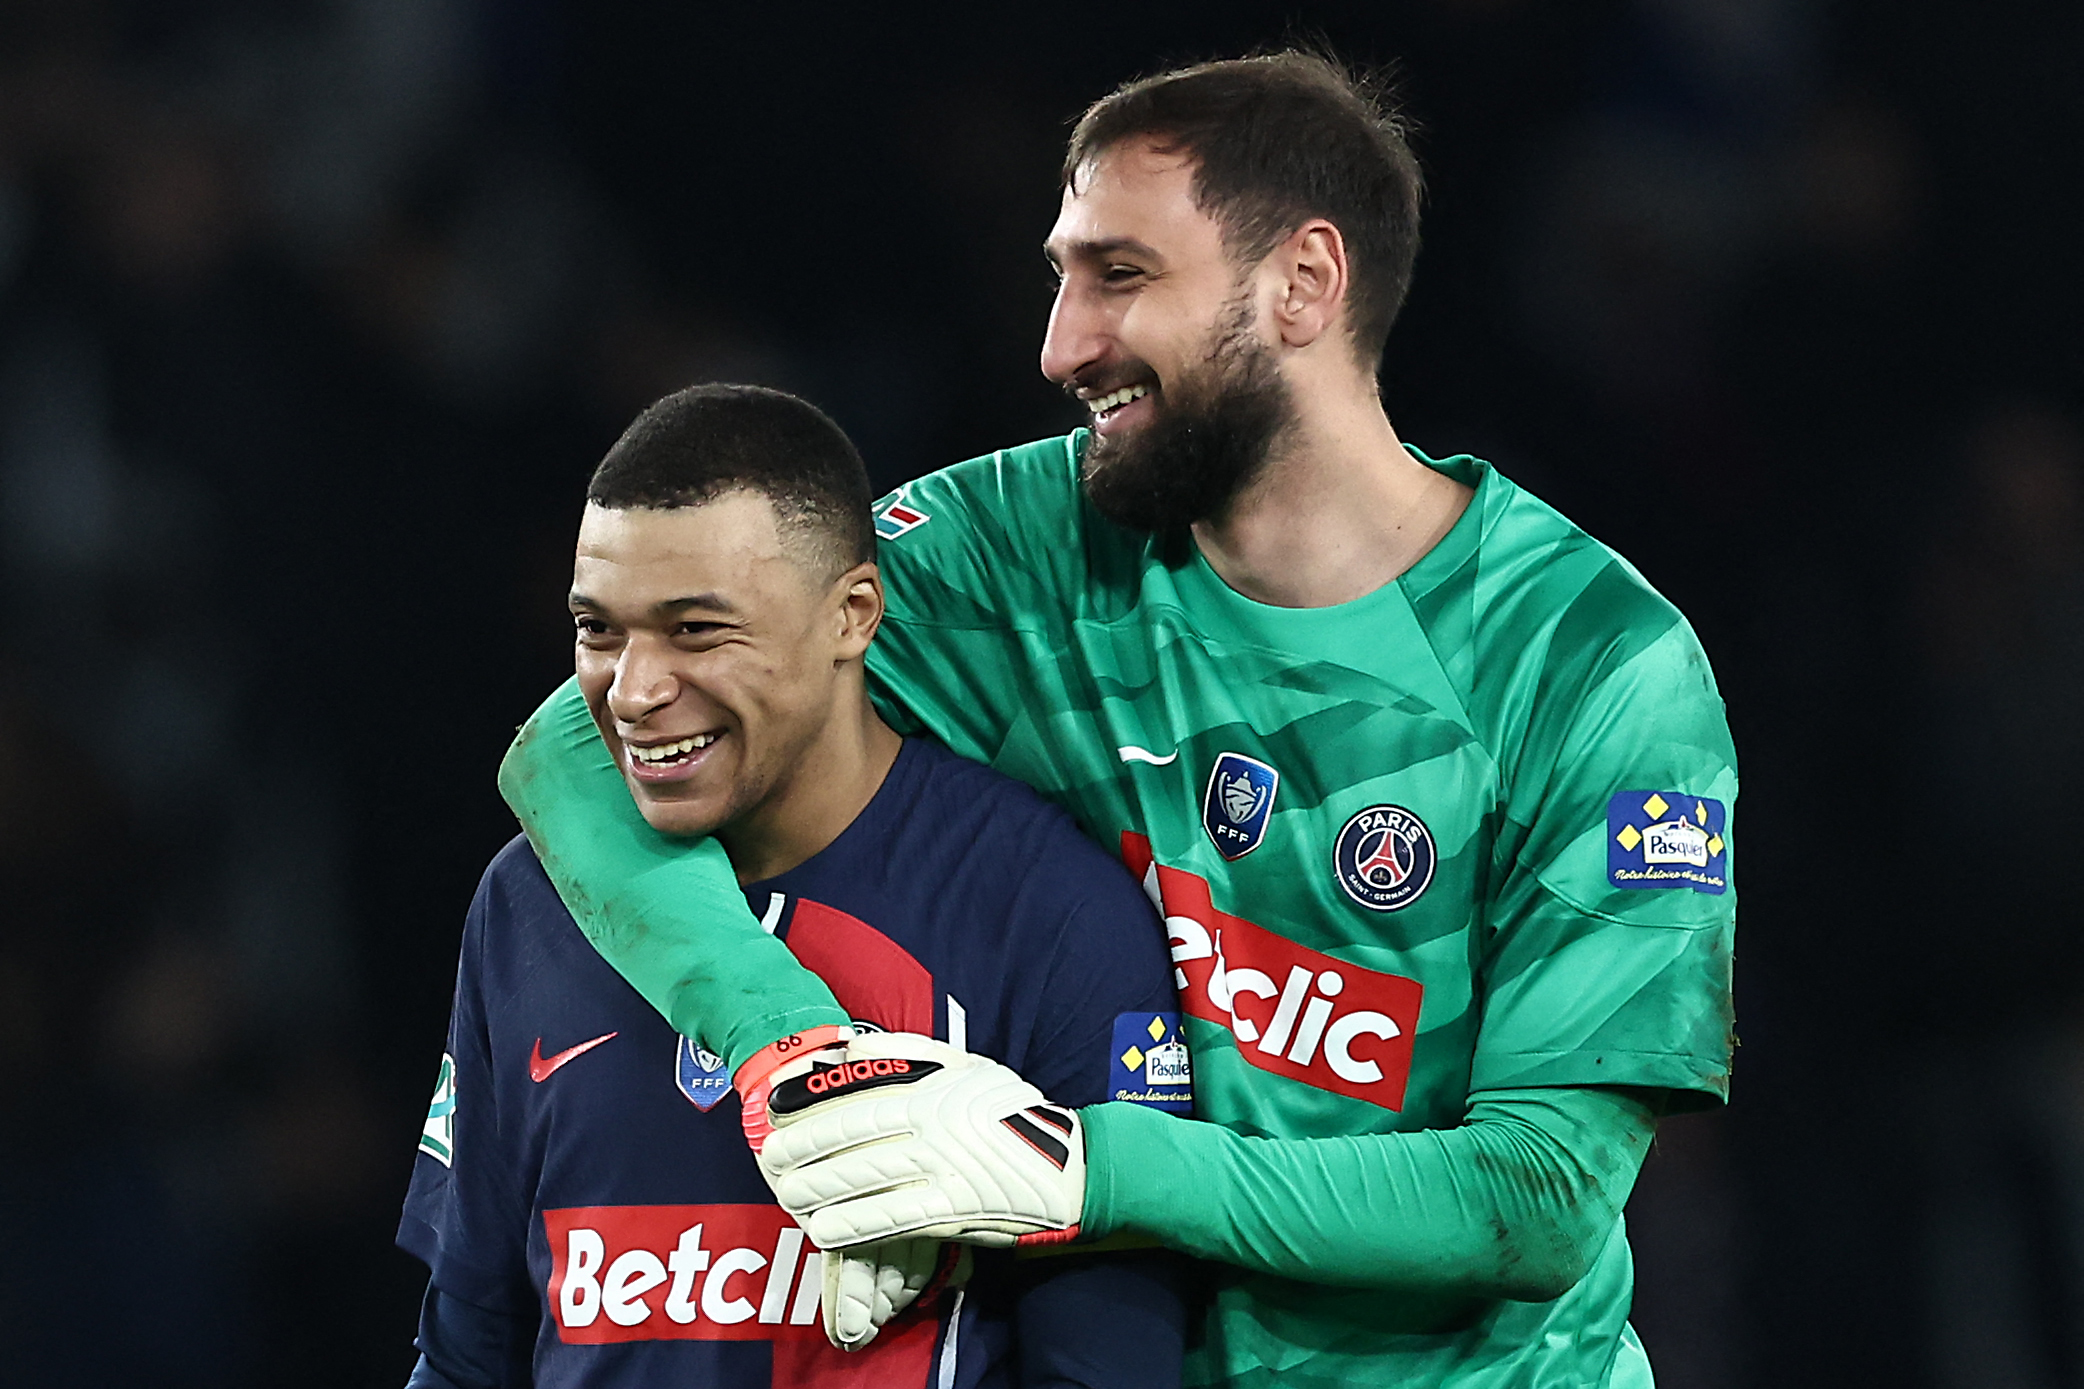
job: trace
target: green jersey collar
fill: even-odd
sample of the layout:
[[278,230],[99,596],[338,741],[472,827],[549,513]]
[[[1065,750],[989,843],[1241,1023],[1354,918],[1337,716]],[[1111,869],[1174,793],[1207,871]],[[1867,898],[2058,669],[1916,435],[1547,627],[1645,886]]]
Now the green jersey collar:
[[1236,592],[1215,571],[1196,545],[1178,580],[1182,592],[1242,617],[1279,615],[1279,620],[1289,632],[1314,626],[1341,628],[1356,618],[1365,618],[1380,606],[1418,599],[1460,568],[1477,549],[1488,516],[1506,486],[1487,462],[1464,454],[1437,460],[1406,444],[1407,449],[1419,462],[1472,488],[1474,495],[1449,532],[1405,573],[1372,592],[1340,604],[1314,608],[1285,608],[1264,604]]

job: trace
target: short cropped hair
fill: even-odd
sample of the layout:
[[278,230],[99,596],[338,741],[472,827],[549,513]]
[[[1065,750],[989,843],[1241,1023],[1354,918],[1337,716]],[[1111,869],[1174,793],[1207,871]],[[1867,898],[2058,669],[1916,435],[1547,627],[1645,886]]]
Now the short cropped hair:
[[1223,230],[1226,248],[1243,266],[1255,265],[1305,221],[1320,216],[1339,228],[1349,260],[1348,323],[1357,354],[1364,365],[1379,366],[1384,344],[1407,293],[1418,248],[1422,174],[1407,141],[1407,125],[1381,79],[1359,77],[1328,56],[1292,49],[1263,55],[1198,64],[1133,81],[1092,104],[1073,129],[1062,172],[1066,187],[1089,161],[1125,141],[1145,136],[1192,156],[1194,200]]
[[784,526],[809,544],[834,576],[877,556],[870,484],[862,459],[847,435],[822,410],[791,394],[751,384],[701,384],[672,393],[650,406],[625,431],[592,474],[587,501],[607,509],[666,509],[701,505],[729,493],[748,489],[768,497]]

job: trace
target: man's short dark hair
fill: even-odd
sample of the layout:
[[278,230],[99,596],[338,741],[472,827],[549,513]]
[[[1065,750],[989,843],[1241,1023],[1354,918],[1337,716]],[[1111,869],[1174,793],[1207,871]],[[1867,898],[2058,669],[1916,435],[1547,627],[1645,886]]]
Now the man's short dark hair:
[[1418,248],[1422,174],[1406,140],[1406,125],[1381,81],[1358,77],[1329,57],[1299,49],[1184,67],[1129,83],[1093,104],[1074,127],[1062,173],[1067,186],[1089,161],[1126,140],[1147,136],[1193,156],[1195,204],[1222,226],[1226,248],[1242,265],[1255,265],[1304,221],[1321,216],[1339,228],[1349,259],[1348,323],[1361,362],[1378,366],[1388,334],[1405,298]]
[[727,494],[747,489],[768,497],[784,525],[813,546],[834,576],[876,556],[871,489],[862,458],[841,428],[816,407],[789,393],[753,385],[707,384],[682,389],[654,403],[633,422],[596,468],[587,491],[588,502],[610,509],[663,509],[701,505]]

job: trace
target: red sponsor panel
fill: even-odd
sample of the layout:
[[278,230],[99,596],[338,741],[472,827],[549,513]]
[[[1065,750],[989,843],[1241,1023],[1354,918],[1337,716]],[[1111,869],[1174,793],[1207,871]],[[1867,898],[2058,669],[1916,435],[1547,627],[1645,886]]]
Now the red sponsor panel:
[[861,920],[824,904],[799,898],[787,929],[786,943],[799,962],[825,980],[850,1018],[871,1022],[887,1030],[933,1035],[935,993],[931,973],[897,942]]
[[849,1354],[830,1346],[820,1324],[821,1259],[780,1207],[741,1204],[563,1208],[543,1212],[552,1260],[548,1305],[562,1342],[593,1345],[667,1338],[773,1342],[773,1383],[799,1389],[917,1389],[930,1378],[941,1331],[937,1297],[893,1320],[867,1349]]
[[572,1345],[664,1339],[765,1340],[824,1338],[817,1319],[821,1265],[799,1228],[778,1206],[725,1204],[563,1208],[542,1213],[553,1261],[547,1301],[561,1340]]
[[1215,909],[1206,879],[1155,863],[1147,837],[1125,831],[1121,855],[1132,872],[1150,886],[1153,874],[1166,925],[1183,1010],[1229,1029],[1236,1036],[1239,1055],[1261,1069],[1394,1111],[1404,1104],[1423,991],[1419,981],[1357,966],[1295,943],[1252,922]]

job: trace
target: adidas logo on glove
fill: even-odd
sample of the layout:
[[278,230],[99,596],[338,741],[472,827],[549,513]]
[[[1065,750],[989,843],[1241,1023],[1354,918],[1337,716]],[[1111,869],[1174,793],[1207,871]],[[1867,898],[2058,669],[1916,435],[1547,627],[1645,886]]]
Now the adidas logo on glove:
[[801,1222],[819,1248],[833,1250],[903,1238],[952,1239],[992,1246],[1065,1242],[1075,1238],[1083,1205],[1085,1174],[1083,1129],[1075,1112],[1050,1104],[1035,1087],[999,1063],[914,1033],[875,1033],[853,1038],[835,1060],[823,1058],[775,1083],[765,1105],[774,1130],[759,1150],[760,1162],[781,1204]]
[[943,1069],[940,1063],[899,1057],[883,1057],[859,1060],[848,1059],[835,1064],[815,1062],[809,1072],[777,1083],[769,1097],[769,1113],[776,1116],[799,1113],[813,1104],[880,1087],[915,1082]]

